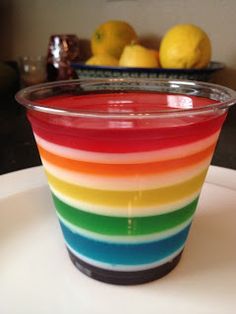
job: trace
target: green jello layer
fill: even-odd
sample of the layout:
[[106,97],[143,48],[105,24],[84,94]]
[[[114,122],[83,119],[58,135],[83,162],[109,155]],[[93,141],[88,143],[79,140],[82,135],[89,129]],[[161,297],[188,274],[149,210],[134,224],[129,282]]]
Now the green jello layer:
[[138,235],[146,235],[159,232],[162,232],[175,227],[185,222],[192,217],[196,208],[198,198],[186,206],[171,212],[157,215],[149,216],[124,217],[100,215],[82,210],[71,206],[63,202],[52,193],[53,198],[58,214],[65,220],[78,227],[97,233],[105,235],[117,236]]

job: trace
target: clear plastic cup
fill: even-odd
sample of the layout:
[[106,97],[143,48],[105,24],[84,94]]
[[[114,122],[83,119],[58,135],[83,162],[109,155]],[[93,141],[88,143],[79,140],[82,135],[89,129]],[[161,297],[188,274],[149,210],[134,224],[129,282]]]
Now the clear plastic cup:
[[64,81],[39,85],[21,90],[16,97],[17,101],[27,108],[27,115],[33,130],[47,178],[69,255],[75,266],[85,274],[97,280],[115,284],[138,284],[154,280],[166,275],[178,264],[187,239],[202,187],[228,108],[236,102],[235,91],[220,86],[201,82],[145,79],[122,79],[97,79]]

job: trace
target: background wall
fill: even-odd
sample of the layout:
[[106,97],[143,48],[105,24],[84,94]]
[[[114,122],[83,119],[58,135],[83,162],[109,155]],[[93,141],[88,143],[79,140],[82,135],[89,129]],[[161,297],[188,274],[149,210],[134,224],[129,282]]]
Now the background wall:
[[171,26],[178,23],[193,23],[198,25],[206,31],[212,41],[213,51],[213,55],[212,60],[219,61],[225,63],[226,68],[215,76],[214,81],[232,88],[236,89],[236,0],[192,0],[0,0],[0,34],[1,38],[0,45],[0,59],[5,60],[15,59],[23,55],[46,55],[49,36],[56,33],[74,33],[81,39],[89,39],[95,28],[101,23],[109,19],[121,19],[129,22],[147,45],[157,49],[160,39]]

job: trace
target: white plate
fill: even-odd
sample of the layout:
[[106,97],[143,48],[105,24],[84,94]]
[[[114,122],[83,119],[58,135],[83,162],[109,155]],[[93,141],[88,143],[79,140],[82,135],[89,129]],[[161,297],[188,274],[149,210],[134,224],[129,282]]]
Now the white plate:
[[92,314],[97,313],[106,314],[127,313],[131,314],[184,313],[215,313],[234,314],[236,307],[236,251],[235,247],[236,233],[235,223],[236,219],[236,171],[215,167],[210,168],[207,179],[202,192],[200,203],[182,259],[177,267],[167,276],[154,282],[137,286],[116,286],[102,283],[89,278],[78,271],[69,260],[63,241],[43,172],[41,166],[0,176],[0,183],[0,314],[62,314]]

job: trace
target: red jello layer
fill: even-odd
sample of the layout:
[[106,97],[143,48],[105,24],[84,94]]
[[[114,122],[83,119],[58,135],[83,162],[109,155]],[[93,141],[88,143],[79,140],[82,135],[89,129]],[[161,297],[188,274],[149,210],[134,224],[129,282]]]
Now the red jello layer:
[[[173,116],[163,118],[139,119],[127,118],[123,119],[95,118],[68,117],[31,111],[28,115],[34,131],[40,137],[50,142],[68,147],[97,152],[113,152],[111,153],[150,151],[192,143],[205,138],[215,133],[220,129],[225,118],[226,114],[213,113],[209,114],[193,115],[189,114],[183,117]],[[135,113],[140,112],[140,106],[143,111],[150,112],[154,111],[156,101],[156,110],[171,110],[167,102],[167,97],[172,95],[142,94],[129,93],[127,98],[122,94],[112,94],[95,96],[87,95],[72,97],[67,96],[53,97],[42,101],[45,105],[54,104],[59,108],[64,108],[68,105],[69,109],[73,104],[73,109],[84,110],[94,113],[97,105],[98,112],[106,113],[110,112],[115,113],[114,108],[119,112],[131,112]],[[189,97],[181,96],[187,98],[183,101],[182,106],[187,104],[197,108],[215,101],[204,98],[196,97]],[[171,102],[177,107],[178,98]],[[111,104],[109,107],[109,100]],[[125,107],[125,100],[127,104]]]

